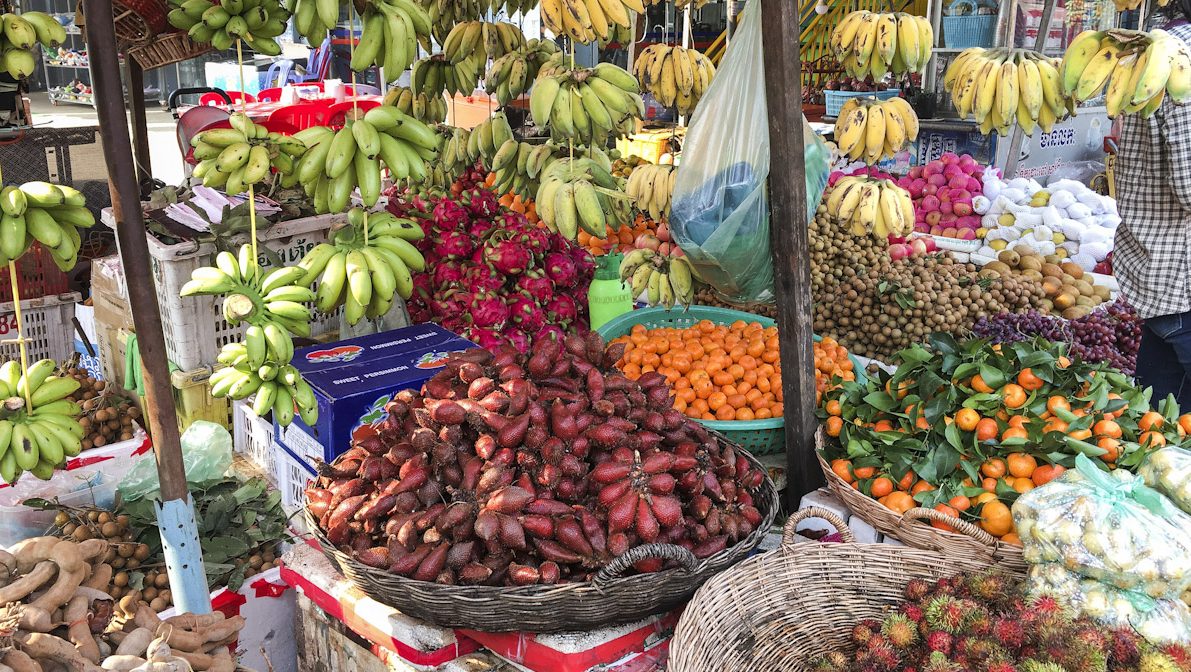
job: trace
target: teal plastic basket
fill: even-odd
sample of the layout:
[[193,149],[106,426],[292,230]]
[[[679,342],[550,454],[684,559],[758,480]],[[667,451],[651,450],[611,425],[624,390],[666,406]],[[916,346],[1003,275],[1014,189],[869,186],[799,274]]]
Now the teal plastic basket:
[[845,103],[852,98],[865,98],[883,101],[898,97],[901,90],[895,88],[878,91],[861,92],[845,91],[824,90],[825,116],[834,117],[839,115]]
[[[757,322],[767,327],[776,324],[772,319],[742,311],[706,306],[692,306],[685,311],[678,309],[669,310],[659,307],[638,309],[614,318],[597,331],[607,341],[628,334],[635,325],[644,325],[647,329],[662,328],[686,329],[705,319],[717,324],[729,324],[736,321]],[[721,433],[727,438],[755,455],[760,455],[781,452],[784,447],[784,417],[746,421],[719,421],[697,420],[707,427]],[[857,360],[850,356],[858,382],[863,380],[863,368]],[[821,337],[815,336],[816,342]]]
[[[976,47],[990,47],[994,45],[997,19],[997,14],[977,14],[980,5],[995,6],[994,4],[969,0],[956,0],[947,9],[954,14],[942,17],[943,41],[946,48],[961,49]],[[968,9],[966,14],[958,13],[964,8]]]

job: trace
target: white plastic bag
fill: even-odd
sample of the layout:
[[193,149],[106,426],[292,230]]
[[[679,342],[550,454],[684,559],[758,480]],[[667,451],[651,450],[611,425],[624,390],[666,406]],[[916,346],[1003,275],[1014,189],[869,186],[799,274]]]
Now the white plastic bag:
[[[769,210],[766,187],[771,162],[759,2],[747,5],[723,61],[690,122],[672,196],[671,233],[690,260],[699,276],[728,298],[743,302],[771,299],[773,292],[773,275],[769,236]],[[815,212],[829,173],[829,151],[804,120],[804,127],[808,220]],[[801,226],[804,222],[780,222],[784,226]]]

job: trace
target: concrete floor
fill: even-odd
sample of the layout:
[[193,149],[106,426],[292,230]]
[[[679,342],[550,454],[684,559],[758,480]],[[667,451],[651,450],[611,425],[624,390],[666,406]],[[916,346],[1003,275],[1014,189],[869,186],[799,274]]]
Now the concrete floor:
[[[175,137],[175,121],[170,113],[156,104],[150,103],[147,115],[152,173],[157,178],[168,184],[179,184],[183,177],[182,157]],[[98,122],[94,108],[85,105],[64,103],[56,106],[51,104],[45,92],[29,94],[34,125],[58,128],[80,126],[96,126]],[[80,151],[72,148],[72,164],[76,179],[82,176],[94,179],[106,179],[106,172],[102,155],[97,151],[88,152],[80,147]]]

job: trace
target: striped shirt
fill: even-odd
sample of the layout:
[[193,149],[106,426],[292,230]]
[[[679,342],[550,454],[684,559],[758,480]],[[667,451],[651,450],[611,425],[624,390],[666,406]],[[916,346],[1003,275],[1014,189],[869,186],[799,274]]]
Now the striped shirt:
[[[1152,117],[1145,119],[1136,114],[1124,117],[1115,174],[1118,204],[1122,220],[1116,235],[1113,259],[1114,272],[1125,296],[1143,318],[1191,312],[1191,105],[1177,105],[1167,99]],[[1191,45],[1191,25],[1184,22],[1166,27],[1175,37]]]

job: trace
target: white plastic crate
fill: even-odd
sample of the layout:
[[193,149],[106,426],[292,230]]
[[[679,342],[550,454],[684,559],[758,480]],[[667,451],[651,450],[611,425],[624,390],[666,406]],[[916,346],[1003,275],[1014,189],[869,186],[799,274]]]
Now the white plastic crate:
[[[214,258],[218,251],[214,244],[187,241],[169,246],[148,232],[147,237],[168,355],[171,362],[180,369],[189,370],[213,366],[221,346],[240,338],[245,325],[231,326],[223,319],[221,298],[208,296],[180,297],[179,292],[196,268],[214,265]],[[285,264],[295,264],[314,246],[325,241],[330,228],[344,220],[346,215],[338,214],[297,219],[278,223],[258,233],[258,243],[278,255]],[[316,337],[339,329],[340,311],[328,315],[316,314],[311,326],[312,336]],[[115,220],[109,208],[102,212],[102,221],[114,230]],[[272,262],[262,254],[257,261],[266,269],[272,267]],[[237,244],[249,242],[247,236],[237,239]]]
[[[68,358],[74,351],[75,330],[73,323],[75,305],[81,301],[80,293],[73,292],[58,295],[20,301],[28,359],[30,364],[37,360],[48,358],[60,362]],[[0,361],[19,360],[20,350],[17,341],[18,329],[15,302],[0,303]]]
[[235,451],[241,454],[259,468],[270,482],[277,484],[274,461],[273,436],[273,426],[271,422],[256,415],[252,409],[250,400],[232,401],[233,443]]
[[[299,512],[306,506],[305,490],[309,481],[315,477],[315,472],[312,466],[292,454],[283,446],[274,440],[271,444],[276,478],[276,485],[282,496],[281,503],[286,512],[292,514]],[[299,521],[302,517],[298,516],[290,522]]]

